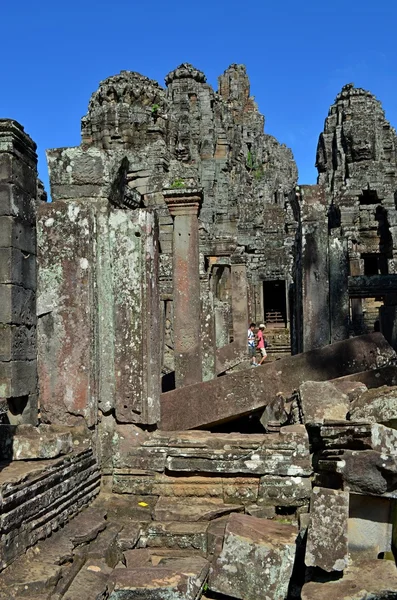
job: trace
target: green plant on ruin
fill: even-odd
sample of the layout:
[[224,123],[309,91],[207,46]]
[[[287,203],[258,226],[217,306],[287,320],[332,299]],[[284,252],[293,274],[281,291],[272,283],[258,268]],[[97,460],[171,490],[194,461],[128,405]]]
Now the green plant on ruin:
[[170,189],[180,189],[186,187],[184,180],[181,178],[176,178],[172,183],[170,187],[172,188]]
[[246,164],[247,168],[251,170],[254,168],[255,162],[255,158],[253,153],[249,150],[247,154],[246,160]]
[[263,165],[257,165],[254,171],[254,176],[255,180],[259,181],[263,179],[265,175]]
[[160,108],[160,105],[158,104],[153,104],[151,108],[151,111],[153,115],[157,115],[158,112]]

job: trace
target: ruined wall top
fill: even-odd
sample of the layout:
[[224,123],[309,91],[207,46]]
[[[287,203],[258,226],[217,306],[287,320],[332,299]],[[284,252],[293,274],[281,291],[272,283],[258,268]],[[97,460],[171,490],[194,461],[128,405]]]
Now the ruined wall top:
[[198,82],[202,83],[206,83],[206,78],[203,72],[197,69],[192,65],[188,63],[183,63],[174,70],[169,73],[165,78],[165,83],[168,85],[176,80],[183,79],[193,79]]

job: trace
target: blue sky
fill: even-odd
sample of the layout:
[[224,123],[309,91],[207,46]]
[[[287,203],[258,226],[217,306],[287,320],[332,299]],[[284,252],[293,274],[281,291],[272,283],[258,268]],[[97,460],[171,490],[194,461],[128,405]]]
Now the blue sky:
[[317,141],[330,105],[343,85],[350,82],[370,90],[381,100],[392,125],[397,126],[397,47],[396,42],[397,0],[300,0],[268,1],[204,0],[193,2],[179,0],[138,2],[134,0],[73,0],[63,3],[46,0],[6,0],[2,8],[0,44],[0,117],[17,119],[38,144],[39,172],[48,190],[45,148],[79,145],[80,141],[80,119],[86,112],[90,95],[98,86],[99,81],[122,70],[137,71],[164,84],[164,76],[182,62],[190,62],[205,72],[208,81],[216,88],[218,76],[232,63],[245,63],[251,82],[251,91],[266,119],[265,130],[292,149],[298,166],[300,183],[314,183],[316,179],[314,164]]

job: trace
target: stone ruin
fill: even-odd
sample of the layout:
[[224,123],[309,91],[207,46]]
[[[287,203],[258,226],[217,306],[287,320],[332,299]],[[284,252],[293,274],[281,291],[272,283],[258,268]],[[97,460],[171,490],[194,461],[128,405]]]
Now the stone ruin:
[[[265,132],[243,65],[231,65],[220,78],[217,93],[206,82],[205,74],[184,63],[166,77],[166,88],[137,73],[124,71],[101,82],[82,121],[81,146],[48,150],[52,203],[48,203],[37,173],[36,145],[16,121],[0,119],[0,572],[0,600],[20,599],[77,600],[269,600],[381,600],[397,598],[397,318],[397,138],[375,96],[347,84],[331,106],[317,149],[318,184],[297,186],[297,169],[291,151]],[[262,367],[251,369],[247,354],[247,328],[250,321],[265,322],[270,354]]]

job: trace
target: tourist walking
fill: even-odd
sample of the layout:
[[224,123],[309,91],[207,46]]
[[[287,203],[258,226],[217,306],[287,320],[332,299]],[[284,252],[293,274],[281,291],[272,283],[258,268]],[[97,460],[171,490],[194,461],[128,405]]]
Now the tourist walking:
[[261,359],[259,363],[260,366],[263,362],[264,362],[267,357],[267,353],[266,349],[267,347],[267,343],[266,339],[264,335],[265,324],[261,323],[259,326],[259,329],[257,335],[257,347],[259,350],[261,354]]
[[255,335],[254,331],[255,331],[256,324],[254,323],[250,323],[248,330],[248,354],[251,360],[251,365],[254,366],[258,366],[256,359]]

